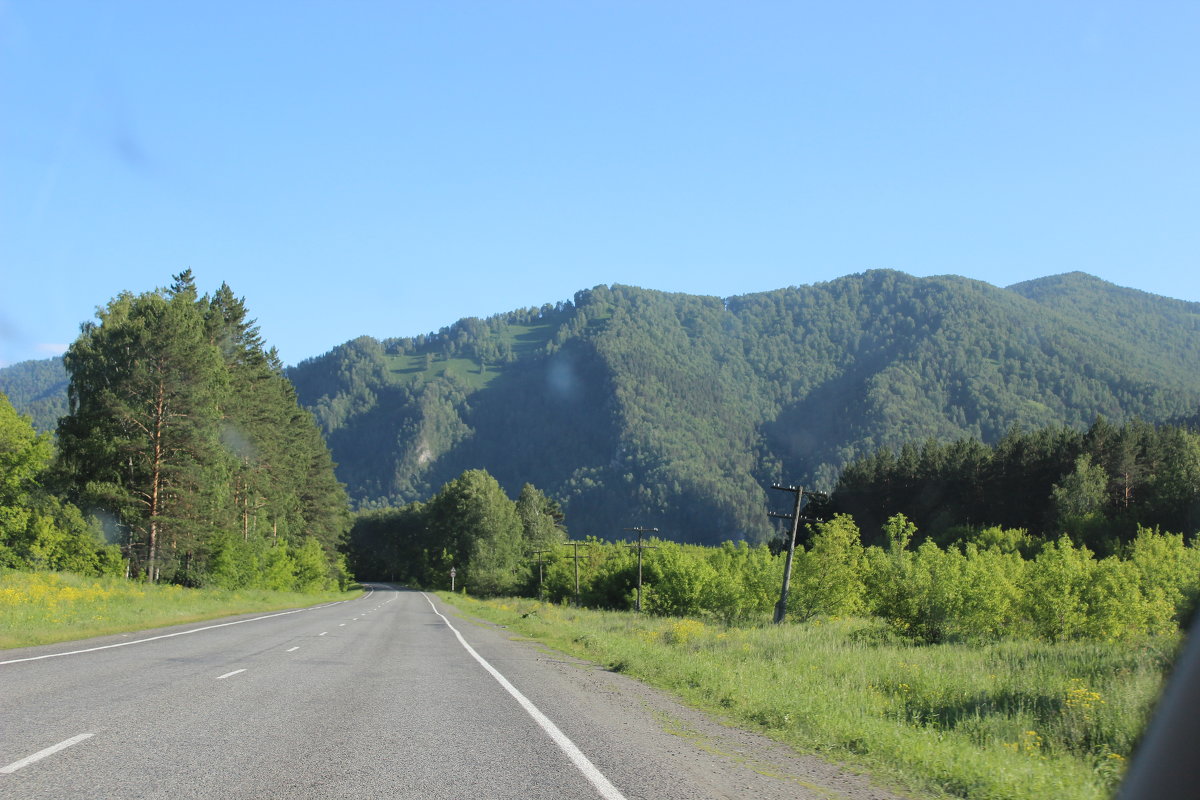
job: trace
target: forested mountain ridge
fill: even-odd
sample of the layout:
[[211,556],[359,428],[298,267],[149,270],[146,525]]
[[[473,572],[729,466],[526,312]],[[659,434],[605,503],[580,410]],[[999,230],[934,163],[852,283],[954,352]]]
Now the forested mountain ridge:
[[1091,334],[1105,337],[1110,346],[1119,347],[1132,357],[1153,363],[1166,374],[1179,369],[1183,363],[1194,363],[1200,356],[1200,303],[1177,300],[1111,284],[1081,272],[1073,272],[1021,283],[1008,287],[1012,291],[1054,310]]
[[24,361],[0,369],[0,391],[7,395],[10,402],[24,414],[29,416],[35,429],[42,432],[50,432],[56,428],[58,419],[67,412],[67,388],[69,380],[61,355],[50,359]]
[[286,371],[324,431],[351,495],[366,505],[424,499],[468,468],[485,467],[511,494],[529,481],[563,502],[573,533],[613,537],[632,524],[656,525],[670,538],[703,542],[769,536],[764,486],[775,479],[831,487],[840,468],[859,455],[914,440],[972,437],[993,443],[1015,424],[1088,426],[1099,414],[1116,421],[1138,417],[1155,423],[1192,414],[1200,403],[1200,305],[1124,289],[1077,272],[1002,288],[954,276],[919,278],[882,269],[818,284],[723,299],[615,286],[582,291],[570,302],[458,322],[434,334],[381,341],[363,336]]

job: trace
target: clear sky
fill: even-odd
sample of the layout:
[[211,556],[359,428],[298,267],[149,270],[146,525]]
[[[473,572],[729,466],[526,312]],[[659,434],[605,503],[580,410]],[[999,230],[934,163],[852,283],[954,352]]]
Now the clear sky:
[[287,363],[295,363],[364,333],[382,338],[434,331],[459,319],[570,299],[576,290],[607,282],[720,297],[806,284],[874,268],[970,276],[998,285],[1079,269],[1121,285],[1200,302],[1200,3],[1163,1],[727,2],[642,0],[302,2],[0,0],[0,364],[45,357],[64,348],[97,308],[121,290],[150,291],[190,266],[204,292],[228,281]]

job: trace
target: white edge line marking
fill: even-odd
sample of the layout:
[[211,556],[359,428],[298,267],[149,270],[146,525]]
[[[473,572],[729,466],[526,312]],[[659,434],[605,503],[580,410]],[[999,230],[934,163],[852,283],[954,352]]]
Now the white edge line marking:
[[470,655],[514,698],[574,764],[605,800],[627,800],[620,792],[561,730],[497,670],[471,647],[457,629],[436,608],[427,594],[421,593],[432,609],[447,625]]
[[129,641],[66,652],[0,661],[0,665],[39,660],[85,653],[137,644],[185,635],[218,628],[282,616],[307,611],[316,610],[351,601],[337,601],[332,603],[292,610],[241,620],[213,625],[167,634]]
[[93,733],[84,733],[73,737],[0,768],[0,774],[10,774],[28,765],[92,737]]
[[299,649],[299,646],[295,646],[285,651],[288,652],[294,652],[294,651]]
[[216,680],[224,679],[238,674],[247,671],[243,668],[229,672],[217,677]]

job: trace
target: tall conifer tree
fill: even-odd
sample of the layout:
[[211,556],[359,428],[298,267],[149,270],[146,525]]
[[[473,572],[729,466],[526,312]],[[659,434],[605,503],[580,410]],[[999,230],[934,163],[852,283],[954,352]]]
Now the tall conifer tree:
[[[245,303],[224,283],[212,297],[199,297],[190,270],[176,276],[171,288],[137,295],[123,293],[98,312],[99,322],[86,324],[64,359],[70,375],[70,413],[59,423],[60,461],[82,505],[114,514],[124,528],[132,570],[156,581],[159,577],[202,582],[219,571],[221,583],[279,584],[280,576],[262,577],[301,551],[304,540],[314,538],[328,563],[330,576],[339,574],[337,548],[349,525],[345,493],[333,475],[333,464],[310,414],[298,407],[293,389],[273,351],[265,351],[256,324],[247,318]],[[313,584],[308,573],[296,583]],[[275,556],[266,555],[270,547],[282,548]]]
[[75,479],[79,499],[85,506],[113,510],[128,530],[131,562],[152,580],[158,580],[164,559],[197,537],[202,521],[195,516],[205,487],[204,468],[217,460],[217,404],[225,383],[219,352],[202,338],[204,319],[190,271],[180,274],[170,289],[136,295],[123,293],[98,312],[99,324],[87,323],[64,359],[71,378],[68,415],[59,422],[60,455]]

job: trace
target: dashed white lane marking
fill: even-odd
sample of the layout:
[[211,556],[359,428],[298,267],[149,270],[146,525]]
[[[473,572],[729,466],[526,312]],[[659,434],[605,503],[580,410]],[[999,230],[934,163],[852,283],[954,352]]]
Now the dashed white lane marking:
[[11,774],[24,767],[92,737],[93,733],[84,733],[70,738],[52,746],[46,748],[31,755],[0,768],[0,774]]
[[229,672],[217,677],[216,680],[224,679],[238,674],[247,671],[243,668]]
[[294,651],[299,649],[299,646],[295,646],[285,651],[288,652],[294,652]]
[[0,665],[39,660],[85,653],[143,643],[185,635],[213,629],[303,612],[315,610],[350,601],[338,601],[322,605],[276,613],[253,618],[206,626],[198,628],[124,642],[59,653],[0,661]]
[[619,791],[563,732],[497,670],[473,649],[447,618],[438,611],[429,597],[422,593],[436,615],[440,617],[455,635],[460,643],[475,660],[517,701],[552,740],[567,756],[605,800],[627,800]]

